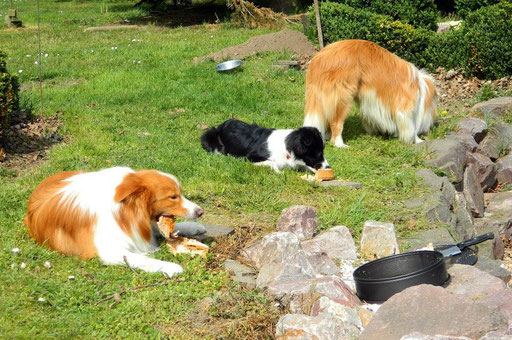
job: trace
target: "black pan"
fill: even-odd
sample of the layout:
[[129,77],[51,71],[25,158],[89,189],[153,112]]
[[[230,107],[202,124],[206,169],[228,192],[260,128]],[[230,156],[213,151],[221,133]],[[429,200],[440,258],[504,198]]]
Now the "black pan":
[[393,295],[411,286],[422,284],[430,284],[438,286],[446,284],[450,277],[447,272],[444,257],[439,251],[414,251],[390,256],[369,262],[359,267],[354,271],[353,275],[355,282],[357,294],[360,299],[369,302],[384,302]]

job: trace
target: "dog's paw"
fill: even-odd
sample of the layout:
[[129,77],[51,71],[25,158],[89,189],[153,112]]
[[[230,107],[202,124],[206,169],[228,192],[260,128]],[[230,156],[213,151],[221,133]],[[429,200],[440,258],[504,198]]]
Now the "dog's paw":
[[348,148],[350,147],[342,142],[338,143],[339,142],[335,142],[334,145],[335,147],[340,148]]
[[190,237],[200,235],[206,233],[206,229],[203,224],[192,222],[182,222],[180,223],[176,223],[175,226],[175,232],[177,232],[179,236],[186,237]]
[[179,265],[174,263],[166,262],[160,271],[165,275],[169,277],[169,278],[181,273],[183,273],[183,268]]

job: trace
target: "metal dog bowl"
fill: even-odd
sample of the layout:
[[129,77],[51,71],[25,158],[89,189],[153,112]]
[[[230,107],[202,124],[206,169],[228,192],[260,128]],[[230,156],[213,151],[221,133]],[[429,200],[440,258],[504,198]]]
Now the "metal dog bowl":
[[381,302],[385,301],[393,295],[411,286],[422,284],[430,284],[438,286],[447,283],[450,277],[447,272],[444,257],[440,252],[434,251],[414,251],[390,256],[369,262],[357,268],[353,273],[357,294],[361,300],[372,302]]
[[242,65],[243,61],[241,60],[229,60],[216,65],[215,68],[216,71],[220,72],[229,71],[234,69]]

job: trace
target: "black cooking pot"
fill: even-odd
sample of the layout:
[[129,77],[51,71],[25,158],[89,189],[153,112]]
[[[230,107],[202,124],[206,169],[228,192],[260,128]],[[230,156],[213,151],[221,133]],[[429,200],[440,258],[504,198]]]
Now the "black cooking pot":
[[448,282],[450,277],[447,272],[444,257],[439,251],[414,251],[390,256],[369,262],[357,268],[353,273],[357,294],[361,300],[372,302],[384,302],[393,295],[411,286],[422,284],[430,284],[438,286],[443,285]]

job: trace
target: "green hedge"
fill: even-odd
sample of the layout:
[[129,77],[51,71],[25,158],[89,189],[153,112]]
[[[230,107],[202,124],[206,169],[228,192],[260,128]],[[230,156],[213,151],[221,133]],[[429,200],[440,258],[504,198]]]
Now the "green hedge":
[[455,0],[455,7],[457,14],[464,18],[472,12],[484,7],[496,4],[500,2],[500,0]]
[[[377,14],[366,10],[355,9],[347,5],[327,1],[320,3],[320,14],[324,39],[324,43],[327,44],[346,39],[362,39],[372,41],[420,67],[434,67],[433,63],[424,52],[431,45],[434,38],[434,32],[426,29],[416,29],[410,25],[394,20],[389,16]],[[306,33],[312,40],[316,40],[316,28],[313,8],[310,8],[310,16],[311,21],[310,30]]]
[[342,3],[356,9],[363,9],[372,12],[389,16],[395,20],[399,20],[404,23],[407,23],[415,27],[433,30],[437,30],[437,22],[439,18],[439,12],[433,0],[336,0],[336,2]]
[[465,38],[464,42],[466,49],[466,55],[467,59],[464,67],[467,73],[481,78],[494,79],[512,75],[512,3],[504,2],[495,5],[482,8],[469,14],[463,24],[461,30]]
[[19,104],[18,89],[19,91],[18,79],[16,75],[12,75],[7,72],[6,63],[7,56],[4,53],[0,51],[0,128],[4,128],[7,124],[9,115],[14,112],[18,112]]

